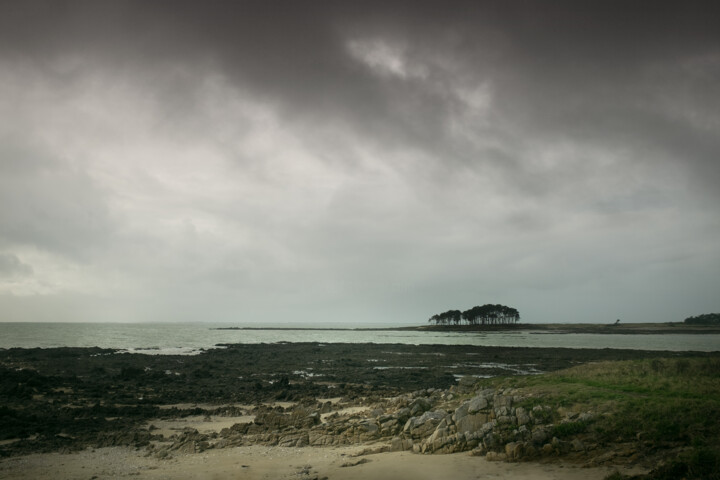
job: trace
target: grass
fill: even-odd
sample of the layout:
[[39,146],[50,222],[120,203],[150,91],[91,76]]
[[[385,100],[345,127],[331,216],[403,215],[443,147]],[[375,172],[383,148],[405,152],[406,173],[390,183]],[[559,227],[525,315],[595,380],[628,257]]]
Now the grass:
[[719,479],[720,463],[720,356],[701,358],[661,358],[614,362],[602,362],[583,365],[561,371],[538,376],[510,377],[490,379],[497,386],[521,388],[533,396],[522,403],[527,409],[537,405],[554,405],[581,411],[592,411],[600,414],[594,422],[574,422],[555,425],[553,434],[559,438],[587,432],[602,444],[635,442],[640,450],[649,453],[684,447],[685,451],[655,471],[649,478]]
[[573,422],[561,423],[554,426],[552,430],[551,435],[560,439],[571,436],[586,432],[588,427],[588,422],[582,421],[577,422]]

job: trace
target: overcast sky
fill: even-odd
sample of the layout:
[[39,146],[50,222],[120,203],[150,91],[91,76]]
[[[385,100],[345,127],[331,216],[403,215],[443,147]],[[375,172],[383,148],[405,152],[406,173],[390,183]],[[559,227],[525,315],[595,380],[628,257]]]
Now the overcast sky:
[[716,2],[596,1],[374,2],[364,1],[160,2],[1,0],[0,5],[0,321],[143,321],[425,323],[433,313],[497,302],[518,308],[524,322],[682,321],[687,316],[720,311],[720,28],[720,8]]

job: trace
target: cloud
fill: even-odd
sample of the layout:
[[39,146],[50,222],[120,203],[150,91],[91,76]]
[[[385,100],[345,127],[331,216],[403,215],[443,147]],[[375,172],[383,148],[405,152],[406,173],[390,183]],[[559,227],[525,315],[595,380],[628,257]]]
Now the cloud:
[[33,271],[32,267],[23,263],[15,254],[7,253],[0,253],[0,275],[6,277],[27,276],[32,275]]
[[[718,308],[707,291],[717,282],[718,189],[718,37],[709,20],[715,14],[702,4],[661,6],[651,11],[621,4],[554,2],[538,10],[523,3],[432,2],[267,4],[267,3],[125,2],[101,5],[90,2],[65,2],[59,7],[38,1],[3,5],[0,26],[0,250],[32,268],[33,275],[2,289],[8,311],[34,318],[57,304],[65,319],[323,320],[413,322],[437,311],[487,301],[515,304],[528,320],[577,320],[577,315],[556,307],[569,297],[587,321],[632,311],[641,320],[678,320],[685,310]],[[664,300],[649,307],[655,291],[663,291]],[[30,307],[32,296],[45,299]],[[608,308],[608,296],[620,299]]]

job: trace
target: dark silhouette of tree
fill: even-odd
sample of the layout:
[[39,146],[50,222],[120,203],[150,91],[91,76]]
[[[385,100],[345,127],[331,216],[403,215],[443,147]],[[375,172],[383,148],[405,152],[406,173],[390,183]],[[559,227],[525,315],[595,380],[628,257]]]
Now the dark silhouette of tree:
[[445,312],[438,314],[432,316],[428,321],[432,323],[433,322],[437,325],[447,325],[451,324],[458,325],[461,320],[461,312],[458,310],[450,310]]
[[720,313],[708,313],[710,314],[705,314],[694,316],[689,317],[684,320],[684,323],[691,325],[720,325]]
[[518,310],[514,308],[498,304],[485,304],[487,305],[473,307],[463,312],[456,310],[451,310],[438,314],[432,316],[428,321],[437,325],[447,325],[451,324],[458,325],[463,321],[470,325],[501,325],[517,323],[520,319],[520,315]]

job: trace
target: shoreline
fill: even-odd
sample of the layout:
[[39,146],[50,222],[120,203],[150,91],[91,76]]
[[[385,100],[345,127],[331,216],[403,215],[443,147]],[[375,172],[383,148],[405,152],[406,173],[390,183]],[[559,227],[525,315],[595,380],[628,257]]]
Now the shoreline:
[[[102,479],[133,474],[143,478],[203,478],[209,474],[224,479],[242,473],[243,478],[285,478],[349,480],[366,477],[412,479],[426,470],[440,476],[475,477],[480,470],[543,479],[538,473],[547,472],[547,479],[603,478],[619,468],[625,473],[646,473],[661,457],[656,445],[634,436],[624,440],[604,439],[584,427],[605,419],[606,409],[566,399],[598,381],[569,383],[578,367],[582,376],[599,368],[645,376],[660,372],[685,375],[694,371],[716,371],[720,353],[628,350],[387,344],[329,344],[317,343],[235,344],[189,357],[178,355],[155,356],[96,348],[16,349],[0,351],[0,394],[4,409],[0,424],[0,478],[43,478],[44,472],[57,471],[55,478],[78,478],[80,473]],[[598,387],[603,399],[612,388],[621,399],[636,381],[623,385],[612,382]],[[268,452],[286,452],[270,462]],[[683,444],[671,444],[667,451],[672,454]],[[278,463],[278,458],[306,459]],[[552,372],[563,372],[558,384]]]
[[213,327],[209,330],[271,331],[398,331],[441,332],[473,333],[492,332],[510,332],[527,331],[535,333],[570,334],[639,334],[648,335],[656,334],[660,335],[671,334],[720,334],[720,326],[708,325],[688,325],[681,322],[663,323],[593,324],[524,324],[502,325],[460,325],[456,326],[444,325],[429,325],[398,327],[357,327],[353,328],[331,327],[250,327],[246,326],[230,327]]

